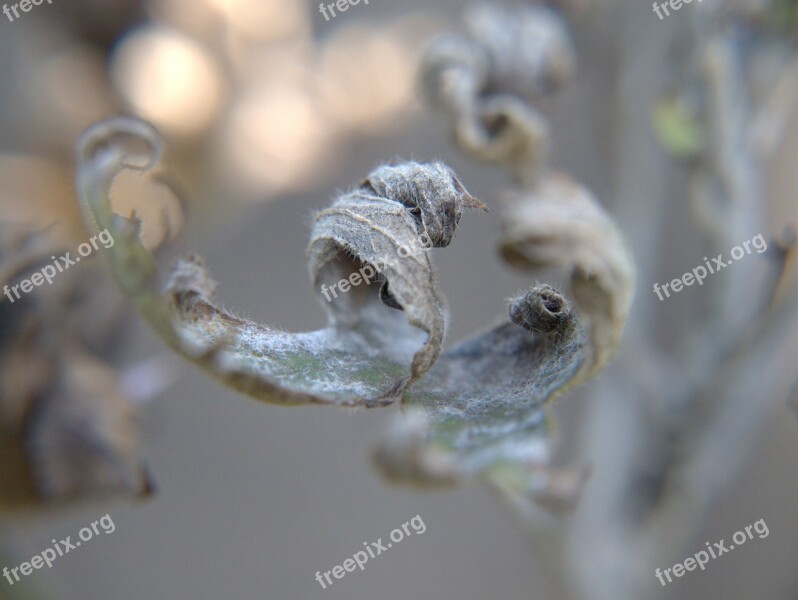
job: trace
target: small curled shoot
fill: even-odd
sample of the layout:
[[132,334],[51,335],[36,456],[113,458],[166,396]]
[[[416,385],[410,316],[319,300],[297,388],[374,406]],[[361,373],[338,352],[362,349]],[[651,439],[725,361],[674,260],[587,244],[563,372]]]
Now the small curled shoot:
[[541,333],[548,333],[552,331],[558,331],[569,322],[571,311],[566,299],[550,285],[542,285],[531,289],[521,297],[514,300],[510,306],[510,318],[512,322],[530,331],[535,331]]

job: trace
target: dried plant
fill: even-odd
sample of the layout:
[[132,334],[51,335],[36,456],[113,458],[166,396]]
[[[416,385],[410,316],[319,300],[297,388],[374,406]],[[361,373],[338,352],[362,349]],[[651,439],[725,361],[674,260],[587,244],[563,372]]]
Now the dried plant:
[[[599,371],[613,354],[630,310],[635,284],[633,261],[613,220],[588,190],[550,168],[550,125],[535,105],[565,85],[575,72],[577,55],[562,13],[538,5],[524,9],[478,8],[469,14],[465,33],[436,40],[424,59],[421,78],[427,98],[449,126],[459,147],[472,158],[505,168],[516,184],[501,194],[502,255],[512,267],[531,272],[553,267],[568,274],[570,299],[549,285],[537,284],[511,302],[508,322],[445,351],[440,348],[446,319],[427,252],[408,255],[383,272],[377,282],[356,288],[327,304],[328,328],[310,334],[287,334],[234,316],[212,304],[214,285],[197,257],[181,261],[161,285],[152,258],[138,242],[136,222],[112,215],[106,193],[111,179],[128,164],[122,136],[149,144],[153,165],[160,141],[153,129],[138,120],[111,120],[93,127],[81,141],[78,187],[88,222],[111,229],[120,241],[112,254],[114,270],[126,293],[170,346],[233,388],[268,402],[375,406],[400,401],[405,412],[376,453],[377,464],[390,479],[434,486],[478,477],[500,488],[531,524],[556,575],[557,597],[634,598],[654,562],[667,560],[688,538],[688,529],[732,479],[745,444],[729,449],[729,433],[756,430],[767,405],[750,406],[750,378],[779,346],[780,322],[795,315],[795,292],[778,276],[780,293],[766,313],[748,288],[758,264],[741,265],[705,298],[708,309],[685,335],[687,363],[663,353],[638,329],[652,309],[640,308],[631,351],[621,353],[614,373],[626,376],[608,379],[596,390],[603,411],[620,410],[632,396],[643,406],[622,420],[633,431],[589,431],[607,421],[597,416],[586,424],[595,462],[617,455],[611,448],[619,435],[646,441],[640,452],[628,448],[615,477],[593,485],[613,502],[593,500],[592,510],[605,510],[605,518],[587,521],[579,516],[542,534],[533,501],[555,509],[574,506],[584,478],[582,469],[552,469],[549,456],[550,428],[544,407],[554,397]],[[682,94],[663,99],[654,122],[663,144],[678,160],[690,160],[694,204],[711,249],[726,250],[762,221],[761,156],[741,145],[755,122],[738,33],[743,26],[784,34],[766,17],[773,8],[695,6]],[[345,277],[392,257],[398,249],[426,236],[437,249],[449,246],[464,208],[482,208],[445,165],[407,163],[379,168],[316,217],[307,257],[314,285]],[[609,542],[631,557],[622,577],[596,577],[610,568],[586,565]],[[622,187],[614,204],[621,211],[633,200]],[[655,381],[670,380],[679,372],[681,384],[658,388]],[[652,255],[643,254],[640,267],[651,273]],[[651,481],[649,494],[639,494],[640,479]],[[792,253],[785,241],[781,261]],[[763,300],[774,296],[761,287]]]
[[[314,217],[307,257],[310,278],[326,313],[327,327],[310,333],[290,333],[234,315],[215,301],[216,285],[201,259],[192,255],[163,270],[142,235],[142,220],[117,214],[110,200],[113,179],[127,171],[153,171],[164,145],[154,126],[137,118],[113,118],[92,125],[78,141],[76,185],[86,227],[93,232],[107,229],[117,243],[104,253],[125,296],[172,350],[222,383],[259,401],[284,405],[321,404],[349,408],[400,405],[401,409],[373,456],[376,466],[388,480],[422,487],[449,486],[475,480],[487,483],[519,514],[550,575],[549,594],[556,599],[631,600],[649,596],[655,568],[679,560],[697,525],[735,481],[774,407],[796,399],[794,366],[786,363],[798,317],[798,289],[794,281],[795,235],[790,227],[769,236],[764,169],[777,150],[798,96],[795,1],[773,0],[692,3],[678,14],[685,27],[640,21],[630,3],[559,0],[515,8],[487,5],[469,9],[462,33],[445,35],[432,42],[420,65],[420,89],[461,152],[508,175],[507,187],[494,193],[503,232],[497,246],[504,263],[535,281],[510,301],[506,320],[450,348],[442,347],[448,318],[431,258],[437,252],[455,252],[457,227],[465,211],[484,212],[488,207],[465,191],[470,176],[439,163],[404,162],[380,166]],[[139,455],[136,410],[97,349],[111,325],[97,326],[95,294],[78,306],[68,300],[81,283],[65,277],[63,287],[18,306],[0,305],[0,449],[0,509],[7,511],[111,493],[144,494],[151,488]],[[611,47],[612,74],[597,93],[610,91],[623,117],[611,128],[612,159],[596,160],[616,172],[603,206],[591,190],[552,166],[552,147],[558,133],[545,108],[576,76],[580,63],[579,36],[598,22],[624,47]],[[663,310],[646,287],[660,278],[664,214],[680,195],[687,196],[694,218],[697,247],[713,257],[761,231],[769,237],[768,264],[752,259],[718,275],[701,290],[687,315],[662,335]],[[601,379],[581,388],[591,399],[579,436],[565,440],[580,456],[564,467],[557,464],[551,401],[604,370]],[[54,251],[29,230],[14,232],[0,229],[0,285]],[[251,91],[237,100],[223,140],[229,146],[263,98]],[[214,108],[177,141],[185,145],[222,115],[222,79],[213,69]],[[179,130],[185,107],[145,105]],[[269,113],[311,93],[269,96]],[[256,139],[235,155],[255,182],[249,149],[264,144]],[[311,147],[330,150],[330,132],[305,133]],[[351,283],[330,301],[323,301],[322,289],[340,279]],[[534,279],[551,277],[554,270],[566,277],[563,291]],[[332,74],[325,83],[340,97],[349,84]],[[294,179],[311,160],[285,160]],[[668,71],[661,81],[639,87],[646,74]],[[243,196],[282,189],[271,180]],[[145,88],[126,91],[132,99],[151,98]],[[267,146],[276,155],[284,149],[278,135]],[[246,86],[250,74],[236,62]],[[29,377],[15,375],[23,363]],[[389,111],[372,114],[374,124]]]
[[[78,190],[88,225],[111,231],[117,243],[108,251],[116,277],[126,294],[170,347],[231,387],[263,401],[286,404],[312,403],[370,407],[400,401],[411,415],[396,427],[376,457],[388,477],[424,484],[440,484],[480,476],[530,496],[550,491],[545,476],[548,429],[542,406],[556,394],[600,369],[615,345],[629,304],[631,268],[625,251],[610,222],[585,192],[556,178],[547,183],[572,201],[595,209],[585,224],[584,239],[573,240],[580,253],[573,267],[576,311],[555,288],[536,284],[512,302],[508,322],[442,353],[444,310],[426,247],[443,248],[450,245],[464,209],[486,208],[467,193],[459,179],[443,164],[404,163],[376,168],[359,187],[343,195],[315,217],[308,253],[310,275],[316,287],[384,263],[378,278],[327,303],[328,327],[318,332],[289,334],[237,317],[213,304],[215,285],[197,256],[179,261],[171,274],[160,283],[153,255],[140,243],[138,221],[112,214],[108,193],[112,180],[123,168],[150,168],[156,163],[161,143],[155,129],[140,120],[116,119],[98,124],[85,133],[79,145]],[[549,240],[535,241],[536,224],[524,228],[522,219],[518,241],[508,242],[507,253],[531,262],[537,248],[544,256]],[[150,148],[147,164],[136,167],[130,158],[135,143]],[[612,242],[597,260],[582,245],[595,244],[603,234]],[[568,219],[570,215],[550,213],[551,224]],[[590,331],[579,322],[582,309]],[[626,295],[617,299],[613,283]]]

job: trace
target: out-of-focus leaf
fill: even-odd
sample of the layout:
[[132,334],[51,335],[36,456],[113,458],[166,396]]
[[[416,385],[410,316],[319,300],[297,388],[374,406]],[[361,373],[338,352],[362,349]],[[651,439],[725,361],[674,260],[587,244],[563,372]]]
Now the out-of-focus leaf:
[[[151,482],[140,456],[140,432],[136,407],[120,391],[115,372],[97,356],[106,349],[110,330],[116,328],[119,314],[113,309],[118,300],[83,262],[82,267],[58,273],[52,283],[35,289],[17,299],[12,291],[0,298],[0,512],[26,510],[111,495],[143,496],[151,492]],[[31,232],[27,227],[0,226],[0,287],[12,286],[51,262],[50,256],[61,250],[45,232]]]
[[707,142],[705,134],[698,119],[688,111],[684,104],[678,99],[662,99],[654,108],[652,116],[654,129],[660,142],[669,153],[678,159],[685,160],[698,156],[705,147]]
[[549,131],[547,121],[530,103],[562,86],[575,72],[575,51],[568,31],[555,11],[541,6],[513,8],[485,4],[472,7],[466,15],[466,34],[444,36],[432,43],[424,58],[421,73],[421,85],[430,104],[447,117],[459,148],[477,160],[500,164],[508,168],[517,180],[528,183],[536,180],[548,161]]

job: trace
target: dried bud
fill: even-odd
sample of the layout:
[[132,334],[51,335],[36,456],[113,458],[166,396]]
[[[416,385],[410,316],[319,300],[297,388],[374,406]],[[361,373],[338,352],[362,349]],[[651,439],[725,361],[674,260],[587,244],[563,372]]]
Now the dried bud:
[[540,285],[530,290],[523,296],[514,300],[511,304],[509,312],[511,321],[530,331],[545,333],[560,329],[568,321],[571,311],[565,298],[550,285]]

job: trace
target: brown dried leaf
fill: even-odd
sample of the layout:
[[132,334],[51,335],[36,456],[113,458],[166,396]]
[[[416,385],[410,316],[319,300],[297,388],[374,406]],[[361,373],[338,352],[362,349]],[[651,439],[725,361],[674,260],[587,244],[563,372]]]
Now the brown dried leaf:
[[[149,493],[151,485],[139,455],[139,426],[135,408],[119,390],[114,372],[90,353],[106,349],[109,332],[119,315],[114,309],[114,295],[108,295],[95,272],[84,268],[64,271],[49,285],[38,288],[12,303],[5,295],[0,300],[0,472],[0,510],[28,509],[111,494],[140,495]],[[50,262],[50,255],[61,252],[46,233],[36,233],[24,228],[0,226],[0,286],[12,285]]]

